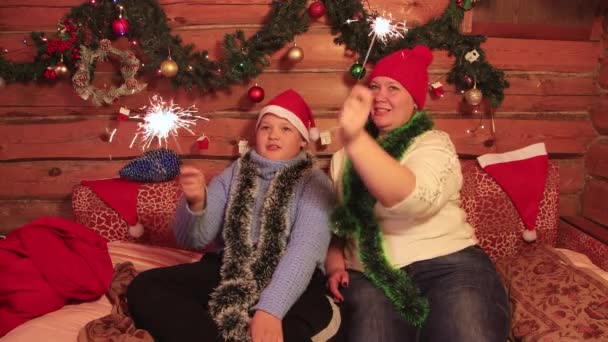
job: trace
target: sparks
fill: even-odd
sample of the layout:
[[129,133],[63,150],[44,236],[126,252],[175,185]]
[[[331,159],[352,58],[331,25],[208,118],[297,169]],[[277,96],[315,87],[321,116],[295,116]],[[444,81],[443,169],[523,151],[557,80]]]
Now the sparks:
[[389,39],[399,38],[403,38],[403,34],[399,33],[399,29],[405,31],[405,28],[400,24],[396,25],[392,23],[392,19],[381,16],[367,18],[371,28],[369,35],[373,35],[377,39],[386,45]]
[[195,115],[198,111],[194,105],[184,109],[174,104],[172,99],[168,104],[160,96],[154,95],[150,101],[150,105],[142,108],[146,112],[141,118],[143,122],[138,123],[138,127],[130,146],[131,148],[138,139],[142,144],[142,150],[147,149],[152,143],[156,139],[160,148],[163,144],[167,146],[169,137],[177,138],[179,129],[183,129],[195,136],[194,132],[189,128],[195,125],[198,119],[210,120],[207,118]]

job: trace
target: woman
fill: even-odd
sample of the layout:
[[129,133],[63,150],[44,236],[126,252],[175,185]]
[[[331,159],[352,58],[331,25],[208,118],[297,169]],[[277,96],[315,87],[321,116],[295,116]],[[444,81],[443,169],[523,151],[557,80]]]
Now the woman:
[[257,124],[255,149],[246,153],[212,181],[206,190],[203,173],[192,167],[182,166],[180,178],[183,195],[177,209],[175,231],[177,241],[183,247],[201,249],[213,241],[219,244],[219,253],[206,253],[200,262],[143,272],[130,284],[128,291],[128,304],[137,327],[148,330],[158,341],[308,341],[331,331],[325,329],[333,315],[331,304],[324,295],[324,276],[321,271],[330,237],[328,216],[334,204],[334,197],[329,178],[320,170],[313,168],[313,157],[303,150],[310,139],[309,130],[314,123],[310,108],[297,92],[288,90],[276,97],[260,111]]
[[347,341],[505,341],[508,334],[510,315],[506,293],[490,259],[477,244],[473,229],[465,220],[465,213],[460,207],[459,191],[462,185],[461,170],[457,154],[448,134],[432,129],[432,122],[423,109],[428,85],[428,66],[432,60],[432,53],[425,45],[410,49],[403,49],[385,57],[378,62],[370,76],[369,88],[355,86],[344,104],[339,120],[344,147],[332,157],[331,176],[340,196],[341,203],[332,216],[337,236],[332,241],[327,260],[328,286],[336,300],[344,302]]

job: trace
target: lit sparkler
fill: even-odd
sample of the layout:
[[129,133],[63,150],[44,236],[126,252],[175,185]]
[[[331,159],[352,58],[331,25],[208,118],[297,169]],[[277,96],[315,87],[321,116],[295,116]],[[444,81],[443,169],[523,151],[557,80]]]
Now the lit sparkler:
[[[368,36],[372,36],[372,39],[364,60],[362,64],[364,69],[371,51],[376,40],[378,40],[384,44],[387,44],[390,39],[402,38],[405,36],[399,31],[407,32],[406,22],[394,24],[390,15],[388,18],[379,15],[367,17],[367,20],[370,25],[371,30]],[[350,19],[345,23],[349,24],[358,21],[357,19]]]
[[169,137],[175,139],[178,135],[178,130],[183,129],[195,135],[190,128],[195,125],[197,120],[210,120],[207,118],[195,115],[199,110],[193,105],[185,109],[174,104],[173,100],[166,102],[158,95],[154,95],[150,101],[150,105],[142,108],[142,110],[147,110],[143,116],[133,116],[142,120],[142,122],[138,123],[138,128],[132,141],[130,146],[131,148],[138,139],[142,144],[142,149],[147,149],[153,142],[156,138],[159,146],[166,145]]

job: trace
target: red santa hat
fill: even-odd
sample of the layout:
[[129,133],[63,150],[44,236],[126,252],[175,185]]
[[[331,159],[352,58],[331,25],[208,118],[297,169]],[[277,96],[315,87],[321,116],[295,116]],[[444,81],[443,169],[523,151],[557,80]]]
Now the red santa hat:
[[271,99],[260,111],[256,125],[256,130],[265,114],[273,114],[289,121],[300,133],[307,142],[316,141],[319,137],[319,131],[316,127],[313,115],[311,110],[301,95],[292,89],[289,89]]
[[402,49],[392,53],[384,57],[377,62],[369,78],[370,81],[379,76],[389,77],[399,82],[410,94],[419,109],[423,109],[426,99],[428,87],[428,67],[433,60],[433,56],[431,50],[427,46],[419,45],[411,49]]
[[88,187],[103,201],[111,208],[119,214],[126,221],[129,226],[129,234],[134,237],[137,238],[143,235],[144,229],[143,225],[138,222],[137,211],[137,198],[141,183],[132,181],[122,178],[109,178],[111,179],[91,180],[82,180],[81,184]]
[[548,156],[544,143],[537,143],[518,150],[497,154],[487,154],[477,158],[482,168],[497,182],[510,198],[518,212],[526,228],[523,234],[523,239],[529,242],[536,240],[536,232],[535,227],[541,201],[543,197],[548,171]]

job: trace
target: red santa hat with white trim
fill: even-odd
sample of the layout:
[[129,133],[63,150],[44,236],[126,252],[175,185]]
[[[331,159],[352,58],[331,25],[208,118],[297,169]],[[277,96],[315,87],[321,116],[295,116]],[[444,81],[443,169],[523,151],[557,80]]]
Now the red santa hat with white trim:
[[121,178],[108,178],[110,179],[90,180],[82,180],[81,184],[88,187],[104,202],[128,223],[128,232],[132,237],[137,238],[141,237],[144,232],[144,226],[138,221],[137,208],[137,198],[142,183],[128,180]]
[[523,238],[529,242],[536,240],[536,222],[544,192],[546,180],[548,175],[548,156],[544,143],[536,143],[518,150],[497,154],[487,154],[477,158],[480,165],[501,187],[511,199],[523,222],[525,227]]
[[307,142],[318,140],[320,134],[318,129],[315,124],[314,118],[310,108],[301,95],[292,89],[288,89],[275,97],[271,100],[260,111],[256,125],[256,129],[259,125],[261,120],[265,114],[273,114],[289,121],[300,133]]

